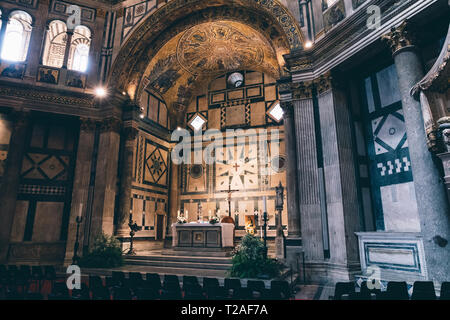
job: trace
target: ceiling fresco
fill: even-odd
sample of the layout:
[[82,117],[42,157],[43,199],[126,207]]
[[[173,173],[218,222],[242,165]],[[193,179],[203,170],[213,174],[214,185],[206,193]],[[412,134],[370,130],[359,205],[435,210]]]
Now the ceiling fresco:
[[[171,72],[156,81],[158,86],[162,86],[168,107],[172,110],[172,106],[165,96],[170,96],[170,100],[177,101],[178,87],[184,92],[192,91],[191,87],[199,82],[204,83],[203,78],[208,77],[204,68],[201,73],[192,69],[193,61],[188,59],[180,64],[176,48],[179,42],[172,42],[174,38],[195,26],[209,22],[236,22],[241,24],[236,29],[242,34],[241,39],[252,42],[254,46],[258,43],[263,43],[263,60],[255,71],[268,72],[278,78],[285,64],[283,56],[291,51],[301,49],[304,38],[296,21],[287,9],[277,0],[268,1],[264,0],[172,0],[144,18],[136,25],[127,37],[115,59],[108,78],[108,85],[115,88],[119,92],[127,92],[132,100],[138,100],[144,88],[156,79],[147,79],[150,74],[157,75],[152,70],[158,60],[169,58],[170,54],[174,54],[178,64],[184,71],[178,72],[178,66],[173,66]],[[259,56],[260,52],[249,50],[242,46],[242,51],[248,50],[246,55],[233,55],[237,60],[242,59],[241,63],[229,60],[223,63],[225,69],[226,62],[230,65],[245,65],[250,53]],[[159,68],[164,69],[169,61],[161,61]],[[171,42],[171,50],[162,49]],[[166,51],[166,55],[160,55],[160,51]],[[253,41],[252,35],[256,35],[257,40]],[[213,61],[209,61],[209,66],[214,65]],[[235,54],[235,50],[228,54]]]
[[250,65],[253,63],[257,65],[261,64],[264,58],[263,50],[259,44],[255,46],[259,39],[255,35],[248,32],[245,34],[238,29],[226,23],[210,23],[196,26],[184,33],[178,43],[177,52],[177,59],[181,66],[186,70],[194,74],[212,74],[240,68],[244,65]]
[[161,48],[149,63],[144,73],[141,90],[145,88],[160,95],[169,107],[175,105],[187,105],[196,92],[205,88],[212,79],[228,71],[248,69],[267,73],[276,78],[280,75],[280,67],[275,50],[263,35],[247,25],[233,21],[217,21],[198,24],[175,36]]

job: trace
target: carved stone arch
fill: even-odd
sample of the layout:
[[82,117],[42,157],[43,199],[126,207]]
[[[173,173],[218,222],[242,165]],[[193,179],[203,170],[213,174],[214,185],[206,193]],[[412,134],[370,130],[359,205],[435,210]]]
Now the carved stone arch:
[[126,85],[133,88],[132,98],[139,98],[135,95],[136,91],[141,92],[143,87],[141,82],[143,71],[151,59],[165,43],[175,35],[200,22],[213,21],[219,18],[238,21],[251,26],[265,35],[270,42],[277,46],[286,48],[287,52],[301,48],[304,38],[298,25],[294,18],[285,7],[276,0],[243,0],[235,1],[231,4],[225,0],[173,0],[166,5],[153,12],[139,23],[121,49],[113,65],[108,81],[108,86],[119,91],[127,90]]

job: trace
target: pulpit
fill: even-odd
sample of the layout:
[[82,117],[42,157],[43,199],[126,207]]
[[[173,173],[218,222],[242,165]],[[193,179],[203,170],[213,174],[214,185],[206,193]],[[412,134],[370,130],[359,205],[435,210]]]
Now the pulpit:
[[172,245],[173,248],[184,248],[182,249],[191,248],[225,248],[234,247],[234,224],[228,223],[218,223],[214,224],[206,223],[186,223],[182,224],[178,223],[173,223],[171,227],[173,236]]

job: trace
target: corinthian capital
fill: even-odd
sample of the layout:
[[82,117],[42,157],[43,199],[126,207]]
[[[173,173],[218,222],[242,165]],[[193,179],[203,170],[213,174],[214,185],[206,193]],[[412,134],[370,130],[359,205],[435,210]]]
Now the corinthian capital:
[[293,106],[292,101],[280,101],[280,105],[283,111],[283,114],[284,118],[292,118],[293,116]]
[[389,33],[382,36],[382,40],[386,41],[389,45],[392,51],[393,55],[397,54],[401,50],[405,48],[410,48],[414,47],[414,37],[410,30],[410,26],[408,22],[404,21],[402,24],[397,27],[392,27]]
[[312,97],[313,82],[311,81],[302,81],[304,82],[293,83],[292,85],[292,89],[293,99],[297,100],[300,99],[311,99]]

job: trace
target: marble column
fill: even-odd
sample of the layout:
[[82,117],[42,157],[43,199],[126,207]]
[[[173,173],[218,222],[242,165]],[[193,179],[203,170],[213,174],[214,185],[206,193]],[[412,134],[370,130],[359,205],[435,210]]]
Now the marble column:
[[138,134],[138,129],[131,126],[129,127],[125,127],[123,131],[123,138],[124,140],[121,167],[120,187],[119,196],[119,207],[117,211],[117,227],[116,235],[119,237],[129,237],[130,229],[128,225],[132,199],[131,192],[132,182],[134,178],[133,173],[133,156],[136,146],[136,138]]
[[0,38],[0,54],[1,56],[3,46],[3,42],[6,31],[6,28],[8,24],[8,15],[6,12],[2,12],[1,21]]
[[301,245],[300,238],[301,238],[300,225],[300,213],[299,211],[297,193],[298,195],[296,165],[297,161],[295,137],[295,126],[293,116],[293,106],[291,101],[281,101],[281,106],[284,113],[283,118],[284,118],[285,144],[285,148],[287,156],[286,169],[286,189],[287,199],[288,221],[288,238],[299,241],[299,245]]
[[168,228],[168,232],[171,236],[172,228],[169,226],[173,223],[177,222],[177,213],[180,208],[179,193],[180,195],[180,165],[175,164],[171,160],[170,175],[169,198],[169,208],[170,206],[169,213]]
[[27,130],[29,126],[29,114],[24,112],[16,112],[12,111],[11,117],[14,122],[13,129],[11,136],[4,174],[2,183],[0,187],[0,204],[1,212],[0,235],[0,263],[5,264],[7,259],[12,227],[14,219],[16,205],[16,201],[20,180],[20,174],[23,156],[26,145]]
[[298,197],[297,172],[297,150],[295,134],[295,126],[293,106],[291,99],[292,95],[290,86],[291,80],[288,76],[277,81],[280,97],[280,105],[283,110],[283,115],[284,133],[286,156],[286,197],[287,213],[288,219],[287,223],[288,227],[288,234],[285,242],[286,248],[286,258],[285,263],[297,271],[299,264],[300,255],[302,250],[301,225]]
[[80,131],[79,135],[77,155],[73,185],[72,197],[67,240],[64,265],[68,265],[72,263],[72,259],[74,252],[74,246],[76,238],[77,225],[76,221],[76,217],[81,213],[83,220],[80,225],[79,236],[79,243],[78,256],[82,255],[83,242],[84,236],[84,226],[87,218],[88,198],[91,174],[92,161],[94,148],[95,131],[96,127],[96,121],[84,118],[80,120]]
[[324,268],[324,249],[323,232],[319,186],[319,177],[317,153],[316,129],[315,124],[313,98],[312,94],[313,84],[311,81],[292,83],[293,103],[295,126],[296,147],[298,156],[296,165],[298,185],[298,198],[301,221],[302,247],[303,247],[306,270],[306,276],[308,281],[320,281],[326,278],[326,272]]
[[66,33],[67,37],[64,56],[62,67],[63,69],[67,69],[68,65],[68,61],[70,53],[71,43],[72,45],[72,39],[74,31],[72,30],[67,30]]
[[27,57],[26,75],[30,78],[35,79],[37,73],[38,67],[41,62],[42,57],[43,53],[43,47],[45,43],[45,39],[48,19],[49,11],[49,0],[38,1],[37,11],[33,12],[34,20],[32,30],[32,34],[30,40],[29,47],[29,51]]
[[358,251],[358,240],[355,232],[361,231],[356,173],[354,160],[355,158],[349,109],[344,88],[348,86],[331,78],[329,73],[318,78],[315,82],[317,90],[317,99],[322,140],[323,167],[327,222],[323,229],[328,228],[329,246],[329,256],[328,279],[332,281],[352,281],[354,273],[361,271]]
[[95,184],[93,198],[92,214],[89,229],[89,247],[93,244],[95,237],[103,231],[106,234],[112,235],[114,230],[114,217],[115,201],[117,190],[118,162],[120,142],[121,122],[118,118],[107,118],[102,122],[98,148],[98,153],[95,177]]
[[415,189],[423,239],[426,264],[429,279],[437,282],[448,281],[450,272],[450,215],[449,206],[446,198],[445,189],[434,158],[427,148],[423,117],[421,109],[420,102],[415,100],[410,94],[411,88],[422,79],[424,74],[420,58],[413,43],[413,37],[409,25],[405,22],[396,28],[392,28],[391,32],[382,37],[387,41],[392,49],[398,78],[399,87],[402,98],[402,105],[405,121]]

